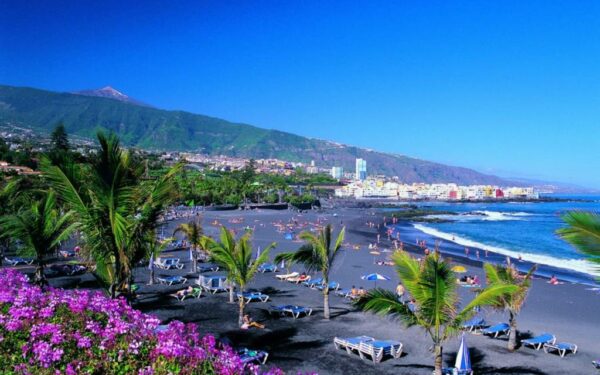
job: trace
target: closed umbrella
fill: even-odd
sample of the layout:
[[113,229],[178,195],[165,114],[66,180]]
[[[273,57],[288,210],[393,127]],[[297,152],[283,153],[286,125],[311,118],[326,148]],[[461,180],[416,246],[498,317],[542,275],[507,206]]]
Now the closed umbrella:
[[361,276],[361,279],[368,281],[374,281],[375,283],[375,287],[378,280],[388,281],[391,279],[390,278],[384,275],[376,273],[373,273],[369,274]]
[[152,253],[149,261],[148,268],[149,270],[153,270],[154,266],[154,254]]
[[461,343],[457,355],[455,366],[459,373],[472,373],[470,357],[469,349],[466,342],[464,332],[461,338]]

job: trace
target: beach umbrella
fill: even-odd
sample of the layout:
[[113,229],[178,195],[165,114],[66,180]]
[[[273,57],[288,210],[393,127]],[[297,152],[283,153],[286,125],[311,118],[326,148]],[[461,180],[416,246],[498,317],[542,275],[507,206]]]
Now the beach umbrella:
[[151,270],[154,268],[154,255],[152,252],[149,262],[148,269]]
[[260,245],[257,250],[256,258],[258,259],[260,256],[261,252]]
[[464,266],[460,265],[455,265],[457,266],[452,267],[452,271],[458,273],[463,273],[467,272],[466,268]]
[[361,279],[368,281],[374,281],[375,283],[375,287],[378,280],[388,281],[391,279],[390,278],[384,275],[376,273],[373,273],[369,274],[361,276]]
[[283,259],[281,262],[280,268],[283,269],[285,268],[285,262]]
[[464,332],[461,338],[461,343],[458,351],[456,360],[455,364],[455,368],[461,373],[468,373],[472,371],[470,358],[469,349],[466,343]]

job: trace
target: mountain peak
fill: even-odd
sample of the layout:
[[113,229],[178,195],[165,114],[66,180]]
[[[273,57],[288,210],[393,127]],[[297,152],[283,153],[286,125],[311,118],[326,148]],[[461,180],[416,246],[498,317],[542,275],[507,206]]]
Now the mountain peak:
[[87,96],[101,97],[106,98],[117,100],[128,103],[133,104],[151,107],[151,106],[142,102],[132,98],[116,89],[108,85],[99,89],[85,90],[74,92],[74,94],[82,95]]

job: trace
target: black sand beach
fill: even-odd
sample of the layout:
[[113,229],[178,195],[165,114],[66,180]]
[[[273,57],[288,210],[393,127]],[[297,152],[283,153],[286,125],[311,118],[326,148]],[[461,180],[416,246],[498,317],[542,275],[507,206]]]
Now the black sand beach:
[[[147,285],[149,273],[146,267],[138,267],[135,275],[137,284],[141,286],[134,306],[167,322],[174,319],[196,323],[202,333],[211,333],[233,345],[265,350],[270,353],[266,367],[277,366],[289,373],[316,372],[323,374],[358,374],[362,373],[395,374],[431,374],[433,361],[430,338],[418,327],[406,329],[398,321],[358,311],[336,294],[330,297],[333,318],[329,321],[324,320],[322,313],[323,298],[320,292],[303,286],[277,280],[274,273],[259,274],[249,288],[270,295],[269,303],[249,303],[247,311],[254,319],[266,325],[265,329],[240,330],[237,326],[237,304],[229,305],[227,292],[179,302],[168,295],[182,286]],[[591,361],[600,358],[600,294],[589,290],[589,286],[567,283],[551,286],[545,279],[537,278],[518,318],[521,339],[548,331],[560,340],[577,344],[580,351],[564,358],[522,347],[514,353],[507,352],[505,338],[495,339],[472,334],[466,336],[471,352],[472,363],[476,374],[594,374]],[[319,220],[333,224],[337,232],[342,225],[347,227],[346,244],[360,246],[359,250],[346,246],[332,272],[332,279],[339,282],[342,288],[349,288],[353,285],[372,289],[374,283],[361,280],[360,275],[376,272],[389,276],[392,280],[377,282],[380,287],[394,289],[398,279],[392,267],[373,264],[375,256],[369,253],[368,244],[376,241],[377,227],[369,228],[365,222],[382,220],[373,210],[340,209],[298,214],[291,211],[215,211],[202,213],[205,231],[210,235],[216,235],[219,229],[214,220],[241,233],[246,225],[254,229],[253,241],[256,247],[264,248],[273,241],[278,242],[272,256],[283,251],[295,250],[300,243],[285,238],[271,223],[288,223],[292,218],[301,225]],[[404,344],[402,357],[375,364],[334,349],[333,340],[334,336],[349,337],[367,335],[382,339],[395,339]],[[271,304],[292,304],[314,308],[313,316],[296,319],[271,317],[267,311]],[[50,278],[51,285],[71,288],[96,287],[91,275]],[[158,275],[186,275],[191,283],[199,276],[190,274],[189,256],[186,250],[167,254],[180,258],[187,265],[182,271],[157,271]],[[449,365],[453,364],[459,343],[459,338],[453,338],[444,345],[444,360]],[[481,280],[485,279],[479,262],[462,260],[456,256],[455,261],[466,266],[469,274],[478,274]],[[485,320],[491,324],[508,321],[507,314],[484,310]],[[411,226],[399,233],[405,244],[414,244],[417,234]],[[381,235],[380,250],[394,248],[385,235]],[[463,301],[472,297],[472,289],[460,288]],[[171,220],[164,232],[170,234],[177,222]],[[412,245],[407,249],[421,255],[421,250]],[[291,270],[302,272],[302,266],[295,266]],[[376,258],[384,261],[386,252]]]

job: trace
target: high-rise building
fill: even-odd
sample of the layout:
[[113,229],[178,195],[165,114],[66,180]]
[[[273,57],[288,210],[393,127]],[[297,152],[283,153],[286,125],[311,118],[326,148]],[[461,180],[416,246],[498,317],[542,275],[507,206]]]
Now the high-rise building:
[[335,166],[331,168],[331,174],[332,178],[337,179],[339,180],[343,178],[343,176],[344,172],[343,167],[335,167]]
[[361,158],[357,158],[356,160],[355,177],[358,180],[365,180],[367,176],[367,171],[366,160],[365,160]]

